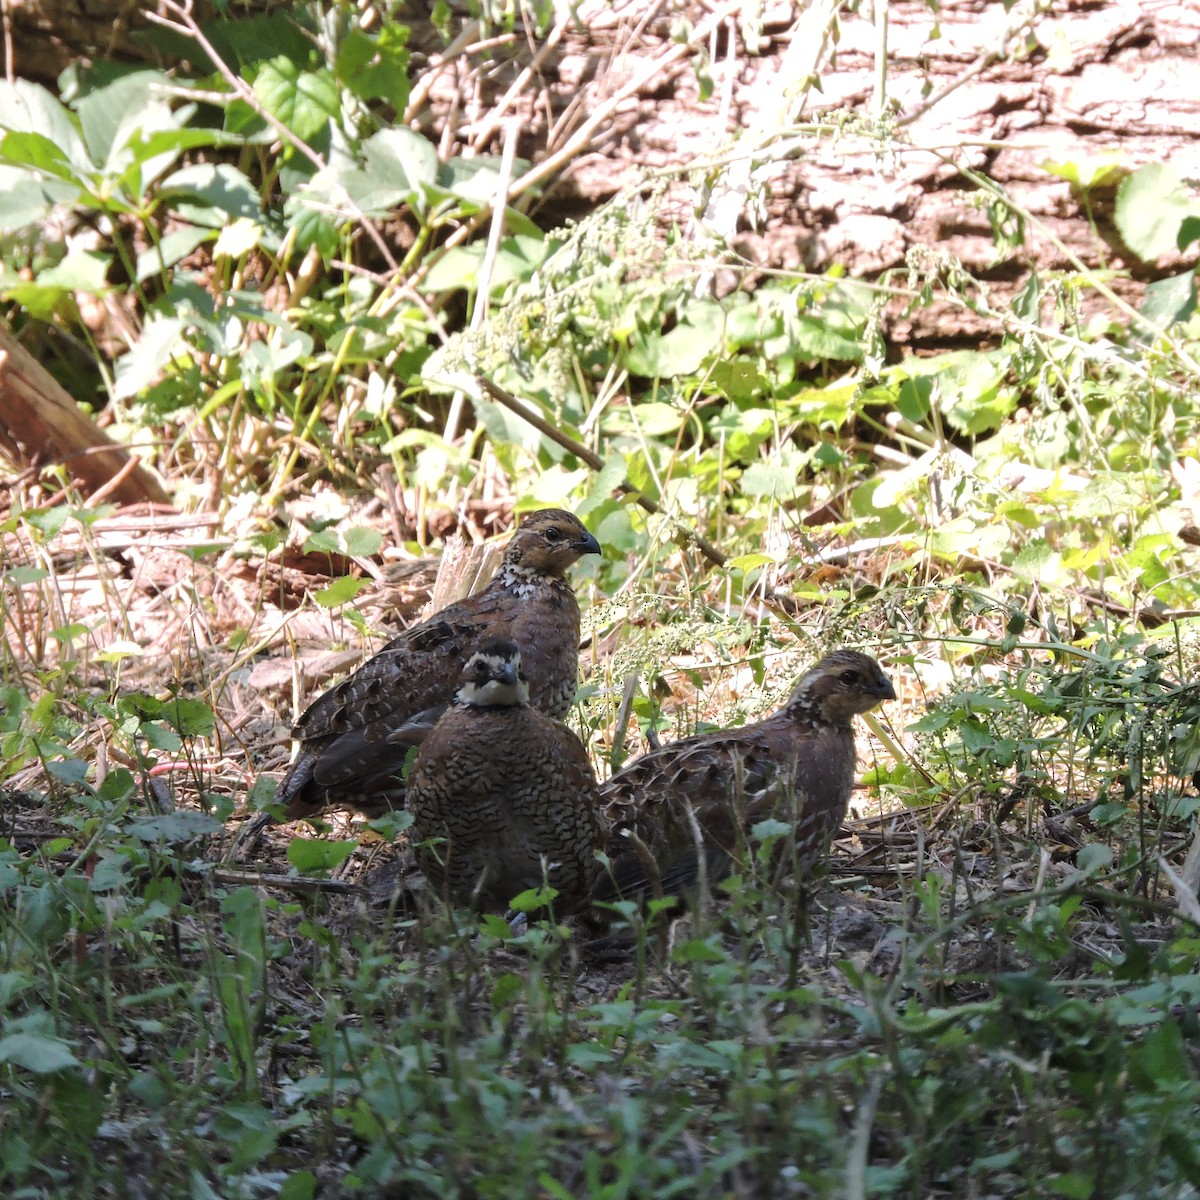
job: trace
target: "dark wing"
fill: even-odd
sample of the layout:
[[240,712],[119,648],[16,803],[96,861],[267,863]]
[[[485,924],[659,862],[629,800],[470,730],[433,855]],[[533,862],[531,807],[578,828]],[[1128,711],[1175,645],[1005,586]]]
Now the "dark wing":
[[292,737],[305,742],[343,734],[350,730],[386,721],[391,729],[403,724],[409,716],[452,699],[462,667],[475,648],[503,619],[503,594],[485,591],[470,599],[478,603],[461,602],[395,638],[344,681],[315,699],[293,726]]

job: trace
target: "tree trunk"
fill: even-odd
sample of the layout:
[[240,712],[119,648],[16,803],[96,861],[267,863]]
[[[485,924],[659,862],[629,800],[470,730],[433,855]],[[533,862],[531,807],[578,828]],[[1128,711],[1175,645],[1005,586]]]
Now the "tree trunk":
[[[429,134],[444,155],[498,153],[507,122],[518,122],[520,152],[554,182],[535,213],[545,226],[594,206],[656,173],[679,172],[671,218],[701,210],[742,256],[761,269],[843,270],[868,280],[907,268],[911,252],[931,248],[988,282],[994,306],[1005,306],[1031,271],[1075,270],[1078,264],[1115,272],[1108,286],[1136,305],[1145,280],[1181,269],[1179,256],[1148,267],[1125,249],[1111,220],[1112,189],[1081,193],[1044,163],[1087,163],[1114,154],[1126,168],[1167,162],[1183,177],[1200,178],[1200,6],[1183,0],[1019,0],[1010,7],[992,0],[877,0],[834,18],[835,0],[708,4],[687,0],[582,0],[559,6],[551,28],[540,32],[520,24],[510,33],[460,15],[449,46],[429,20],[430,4],[410,6],[413,100],[404,119]],[[99,53],[135,54],[134,32],[151,0],[132,6],[124,0],[9,0],[18,73],[34,74],[53,52],[58,63]],[[995,322],[965,308],[934,305],[893,313],[888,331],[894,342],[919,349],[995,335]],[[968,172],[986,174],[1025,218],[1015,249],[998,252],[988,210]],[[737,164],[729,169],[717,198],[699,196],[685,180],[698,163]],[[271,0],[246,0],[242,10],[270,8]]]
[[104,494],[125,504],[147,501],[169,503],[168,497],[156,479],[93,424],[56,380],[26,351],[7,329],[0,326],[0,447],[15,460],[35,467],[53,462],[62,463],[89,495],[105,489]]

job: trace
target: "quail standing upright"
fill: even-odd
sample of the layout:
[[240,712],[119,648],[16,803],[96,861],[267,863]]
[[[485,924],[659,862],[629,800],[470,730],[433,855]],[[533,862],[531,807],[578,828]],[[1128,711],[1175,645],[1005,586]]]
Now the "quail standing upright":
[[702,733],[664,746],[635,759],[601,786],[601,798],[611,833],[607,848],[613,871],[598,883],[596,899],[645,898],[660,887],[664,894],[677,896],[697,880],[702,864],[710,882],[728,874],[753,824],[770,817],[792,825],[788,862],[802,875],[814,867],[846,813],[857,761],[851,718],[896,697],[892,685],[874,658],[845,648],[825,657],[801,677],[784,707],[762,721],[739,728]]
[[413,822],[409,832],[433,892],[455,903],[502,911],[518,893],[547,883],[557,890],[554,906],[561,914],[576,911],[588,897],[599,867],[594,854],[604,840],[595,780],[585,747],[567,726],[529,707],[530,686],[522,671],[523,656],[514,640],[495,638],[482,643],[464,666],[454,702],[423,741],[409,776],[406,795]]
[[528,513],[508,544],[498,573],[483,590],[438,612],[397,636],[346,680],[318,697],[302,714],[291,731],[301,748],[277,790],[276,799],[288,820],[314,816],[331,807],[346,807],[372,815],[404,805],[404,783],[399,774],[408,748],[421,743],[453,697],[463,667],[479,645],[501,631],[515,642],[523,655],[533,707],[552,716],[564,715],[572,703],[577,683],[580,610],[566,572],[581,556],[601,553],[600,544],[573,514],[555,508]]

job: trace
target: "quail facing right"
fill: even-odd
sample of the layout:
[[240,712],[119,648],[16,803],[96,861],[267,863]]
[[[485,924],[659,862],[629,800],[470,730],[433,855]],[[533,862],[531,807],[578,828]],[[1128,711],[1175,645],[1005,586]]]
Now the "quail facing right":
[[599,881],[595,899],[644,899],[660,887],[665,895],[679,895],[699,877],[701,860],[710,882],[728,874],[753,823],[772,817],[793,825],[792,861],[801,874],[812,870],[847,811],[857,758],[851,718],[895,697],[892,685],[874,658],[845,648],[825,657],[801,677],[784,707],[764,720],[739,728],[701,734],[664,746],[632,761],[601,786],[601,797],[612,832],[606,848],[613,870]]
[[594,856],[604,837],[594,774],[584,746],[569,728],[529,706],[529,685],[522,672],[520,650],[510,638],[492,638],[481,645],[463,667],[455,700],[424,740],[407,781],[408,806],[414,820],[408,836],[417,844],[440,840],[419,850],[419,859],[434,891],[459,904],[503,910],[518,893],[548,883],[557,890],[556,911],[572,913],[587,899],[599,868]]

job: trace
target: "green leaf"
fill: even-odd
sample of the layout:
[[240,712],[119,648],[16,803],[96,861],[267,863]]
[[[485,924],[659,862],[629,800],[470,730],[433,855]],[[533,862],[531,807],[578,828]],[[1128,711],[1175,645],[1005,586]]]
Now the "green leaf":
[[1196,310],[1197,304],[1196,272],[1192,270],[1147,284],[1145,289],[1143,303],[1140,310],[1142,317],[1160,332],[1179,322],[1187,320]]
[[317,1184],[317,1177],[310,1170],[298,1170],[289,1175],[280,1188],[278,1194],[278,1200],[313,1200],[316,1194]]
[[558,890],[548,886],[528,889],[520,893],[510,901],[510,908],[519,913],[529,913],[548,906],[558,896]]
[[215,732],[215,717],[211,708],[202,701],[186,697],[176,696],[162,703],[161,716],[178,732],[184,736],[194,736],[209,737]]
[[1036,539],[1028,543],[1015,558],[1012,565],[1013,573],[1019,578],[1030,583],[1038,582],[1045,586],[1055,587],[1063,583],[1065,579],[1061,564],[1061,554],[1056,551],[1043,539]]
[[89,93],[74,105],[91,160],[98,164],[110,163],[115,153],[125,147],[134,131],[161,128],[160,122],[171,117],[169,106],[154,91],[155,87],[168,83],[165,73],[153,70],[145,70],[124,75],[103,87]]
[[348,603],[353,600],[360,590],[368,586],[369,581],[362,578],[350,576],[344,576],[335,580],[328,586],[315,592],[312,597],[322,607],[331,608]]
[[39,286],[58,288],[68,292],[79,291],[96,294],[104,290],[111,259],[107,256],[80,249],[70,251],[64,259],[54,266],[39,272],[37,280]]
[[343,539],[347,553],[354,556],[369,557],[379,553],[382,546],[382,536],[377,530],[367,527],[352,527],[344,532]]
[[20,165],[73,182],[78,182],[77,171],[58,145],[41,133],[31,132],[8,132],[0,142],[0,157],[11,164]]
[[751,362],[743,359],[736,359],[731,361],[719,362],[714,366],[710,376],[711,382],[736,404],[752,400],[755,396],[770,391],[770,383]]
[[213,230],[188,225],[172,230],[162,237],[157,246],[152,246],[138,255],[135,270],[137,282],[159,274],[174,265],[206,241],[211,240],[216,236]]
[[1100,843],[1091,843],[1080,848],[1076,855],[1076,866],[1081,875],[1091,875],[1110,866],[1113,862],[1114,856],[1112,848],[1106,844]]
[[[79,179],[96,166],[89,156],[72,114],[44,87],[21,79],[11,82],[0,79],[0,128],[20,133],[34,133],[52,146],[59,161],[69,163],[73,169],[70,178]],[[0,157],[5,153],[0,142]]]
[[383,211],[405,203],[420,211],[426,188],[436,181],[438,170],[437,152],[433,143],[414,130],[400,127],[379,131],[364,143],[365,164],[361,170],[348,171],[342,177],[342,182],[355,201],[366,211]]
[[261,207],[258,193],[243,172],[231,165],[223,164],[196,164],[183,167],[163,180],[160,185],[160,193],[167,195],[187,195],[234,217],[261,218]]
[[287,855],[289,863],[300,873],[326,872],[334,869],[346,861],[358,846],[356,841],[333,841],[321,839],[293,838],[289,845]]
[[386,25],[373,37],[356,28],[348,33],[339,46],[335,65],[338,76],[353,95],[365,101],[378,98],[389,102],[398,114],[403,113],[409,97],[407,27],[392,22]]
[[753,838],[758,841],[765,841],[769,839],[784,836],[791,832],[792,826],[784,822],[771,818],[767,818],[754,824],[750,831]]
[[330,120],[337,121],[340,115],[340,100],[336,82],[329,70],[305,71],[287,57],[277,56],[262,64],[254,82],[254,93],[262,107],[305,142],[310,141],[325,129]]
[[718,321],[715,314],[709,313],[708,318],[700,324],[684,321],[665,334],[653,333],[637,333],[631,340],[625,355],[625,365],[630,372],[648,378],[671,378],[696,374],[709,355],[719,352],[722,344],[721,331],[723,320]]
[[760,553],[749,553],[731,559],[727,564],[727,568],[746,573],[766,565],[777,562],[772,556]]
[[114,394],[116,399],[125,399],[138,394],[153,383],[172,358],[176,351],[187,347],[182,334],[186,323],[176,318],[156,318],[145,327],[137,344],[116,363]]
[[1127,246],[1145,262],[1177,249],[1181,227],[1186,219],[1200,216],[1200,206],[1172,169],[1162,164],[1151,164],[1136,171],[1123,180],[1118,189],[1115,213],[1115,224]]
[[0,1062],[8,1062],[38,1074],[46,1074],[78,1065],[78,1060],[67,1043],[56,1037],[27,1032],[17,1032],[0,1039]]
[[223,828],[222,823],[210,814],[194,810],[181,810],[176,812],[149,818],[137,818],[130,822],[130,832],[141,841],[150,844],[179,844],[216,833]]
[[77,188],[69,184],[51,183],[41,180],[20,168],[0,166],[0,232],[13,232],[43,222],[57,201],[66,202],[77,195]]

